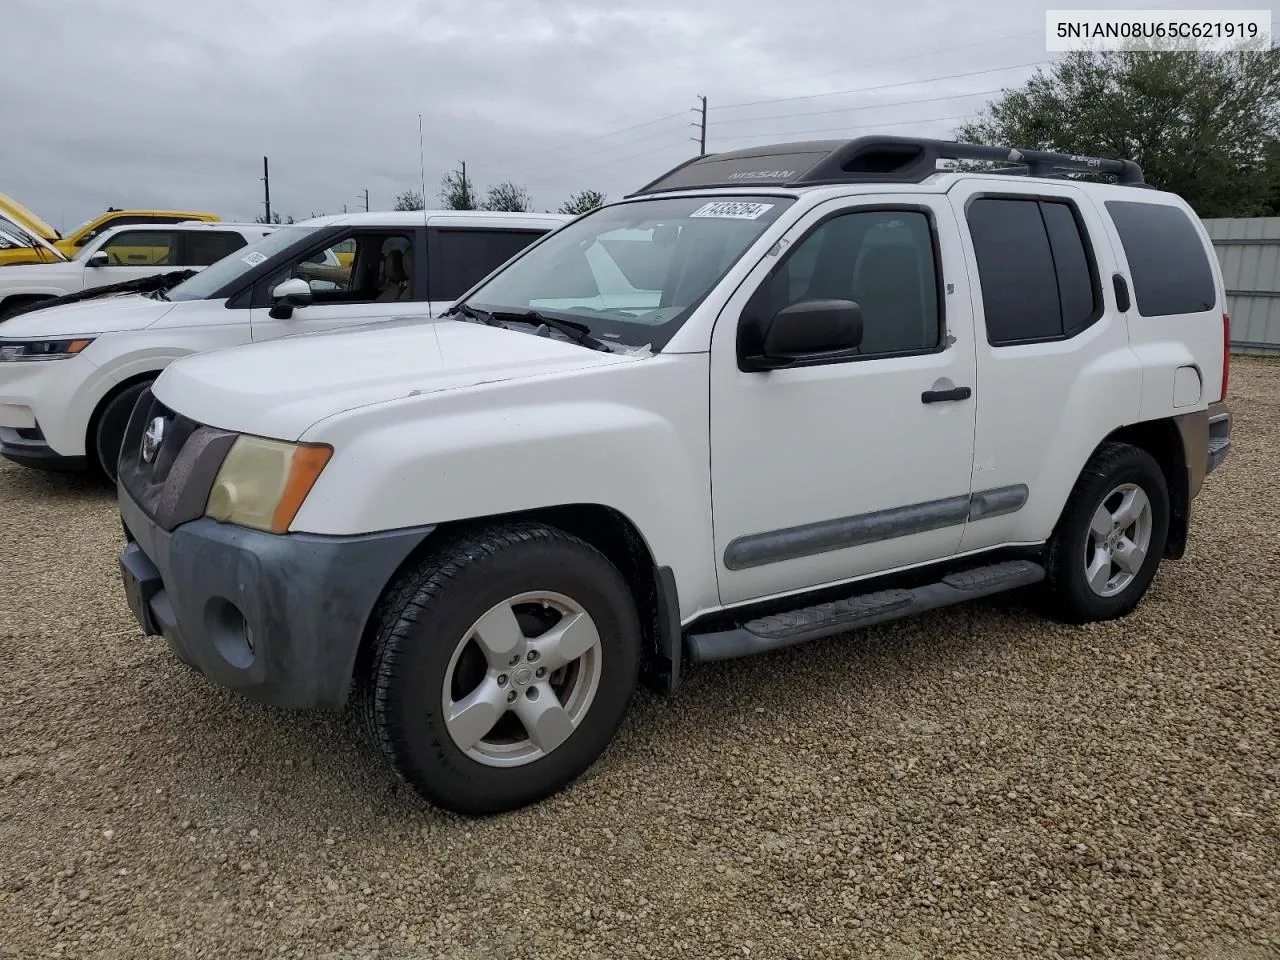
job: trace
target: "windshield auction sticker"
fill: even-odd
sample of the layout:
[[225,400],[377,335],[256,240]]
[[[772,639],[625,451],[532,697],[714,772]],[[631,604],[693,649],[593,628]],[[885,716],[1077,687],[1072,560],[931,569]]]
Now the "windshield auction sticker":
[[251,266],[255,266],[265,261],[267,257],[261,253],[256,251],[241,257],[242,261]]
[[754,220],[773,208],[774,204],[768,203],[729,201],[716,201],[705,204],[690,214],[689,217],[739,219]]

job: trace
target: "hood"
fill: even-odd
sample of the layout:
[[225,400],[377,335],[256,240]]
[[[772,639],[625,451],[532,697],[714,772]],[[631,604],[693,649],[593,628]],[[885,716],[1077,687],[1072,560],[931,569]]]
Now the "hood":
[[50,307],[15,316],[0,322],[0,338],[34,339],[43,337],[84,336],[142,329],[159,320],[175,307],[175,303],[133,294],[122,296],[113,296]]
[[69,259],[60,251],[35,233],[24,221],[13,218],[0,206],[0,249],[9,248],[33,248],[39,251],[47,262],[65,262]]
[[343,411],[400,398],[492,383],[635,361],[646,354],[627,355],[594,351],[576,344],[515,330],[447,320],[435,322],[376,324],[358,332],[317,333],[222,349],[184,358],[166,368],[154,385],[155,396],[170,408],[203,424],[280,439],[297,440],[312,424]]
[[52,243],[62,238],[59,232],[24,205],[8,195],[0,193],[0,215],[17,224],[39,237]]

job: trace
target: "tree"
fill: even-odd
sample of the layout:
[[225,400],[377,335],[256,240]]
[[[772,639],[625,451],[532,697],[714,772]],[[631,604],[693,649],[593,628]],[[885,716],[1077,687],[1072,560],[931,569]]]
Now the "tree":
[[601,206],[606,200],[606,195],[599,191],[592,189],[585,189],[571,196],[559,209],[560,214],[576,215],[584,213]]
[[265,214],[260,214],[256,217],[254,222],[262,224],[268,223],[277,224],[282,223],[281,218],[278,212],[272,212],[269,222]]
[[473,183],[465,177],[465,168],[461,171],[452,171],[442,179],[439,197],[444,209],[459,210],[476,210],[478,206]]
[[1133,159],[1142,166],[1147,183],[1180,194],[1201,217],[1250,216],[1267,212],[1276,173],[1267,169],[1268,146],[1280,135],[1280,51],[1258,49],[1227,53],[1187,51],[1131,52],[1073,52],[989,104],[980,117],[956,130],[957,140]]
[[396,196],[393,209],[397,211],[413,211],[425,209],[425,202],[422,194],[412,190],[406,190]]
[[528,191],[508,180],[489,187],[486,193],[483,209],[491,211],[516,212],[532,212],[532,198]]

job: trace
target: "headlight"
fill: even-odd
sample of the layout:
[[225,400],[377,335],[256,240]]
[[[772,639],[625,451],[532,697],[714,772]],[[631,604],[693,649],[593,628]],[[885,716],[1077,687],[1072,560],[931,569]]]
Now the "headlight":
[[241,434],[235,441],[218,471],[206,505],[206,515],[220,522],[228,522],[274,533],[285,533],[333,452],[332,447],[324,444],[298,444]]
[[66,359],[80,353],[93,341],[93,337],[72,339],[29,341],[0,341],[0,361],[34,361]]

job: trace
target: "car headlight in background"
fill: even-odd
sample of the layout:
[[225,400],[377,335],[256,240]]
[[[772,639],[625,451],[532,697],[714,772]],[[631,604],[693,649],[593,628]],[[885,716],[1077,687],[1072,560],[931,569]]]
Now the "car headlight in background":
[[78,354],[93,342],[93,338],[77,338],[71,339],[28,341],[0,341],[0,362],[9,361],[37,361],[67,359]]
[[227,522],[274,533],[285,533],[333,452],[329,445],[285,442],[243,434],[236,439],[218,471],[206,505],[206,515],[220,522]]

